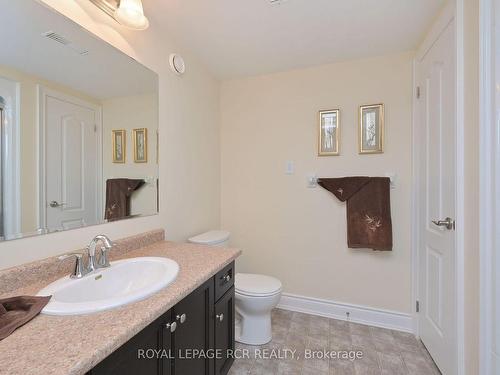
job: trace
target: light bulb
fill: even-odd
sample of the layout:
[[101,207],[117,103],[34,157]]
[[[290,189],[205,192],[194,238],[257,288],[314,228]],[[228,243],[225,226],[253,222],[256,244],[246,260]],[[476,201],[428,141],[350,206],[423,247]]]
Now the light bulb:
[[116,20],[121,24],[129,28],[137,30],[146,30],[149,26],[149,20],[145,17],[141,0],[121,0],[120,3],[119,8],[116,10],[115,15]]

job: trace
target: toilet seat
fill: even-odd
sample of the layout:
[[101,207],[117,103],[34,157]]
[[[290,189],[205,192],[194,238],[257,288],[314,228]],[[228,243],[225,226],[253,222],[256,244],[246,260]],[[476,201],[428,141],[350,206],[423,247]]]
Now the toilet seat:
[[281,282],[277,279],[273,277],[264,275],[257,274],[253,274],[237,273],[235,277],[235,292],[238,294],[251,297],[266,297],[275,295],[281,293],[282,286]]

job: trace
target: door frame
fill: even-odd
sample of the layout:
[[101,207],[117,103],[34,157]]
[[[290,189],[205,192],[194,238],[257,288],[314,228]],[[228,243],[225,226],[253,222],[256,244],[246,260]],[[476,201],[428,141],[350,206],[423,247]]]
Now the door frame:
[[21,134],[20,111],[20,83],[4,76],[0,76],[0,80],[4,81],[4,89],[10,99],[11,110],[11,115],[6,111],[4,111],[4,119],[8,120],[11,125],[7,129],[7,137],[8,147],[11,151],[11,163],[3,161],[6,180],[9,180],[9,184],[4,186],[4,208],[4,225],[7,221],[7,230],[8,234],[5,239],[15,239],[22,236],[21,211],[21,161],[20,142]]
[[98,215],[98,219],[100,219],[103,211],[102,195],[103,167],[102,159],[103,161],[102,107],[76,97],[54,90],[42,85],[37,85],[37,119],[38,123],[37,130],[37,151],[38,159],[37,163],[38,199],[38,211],[37,215],[39,232],[45,233],[46,229],[46,216],[47,212],[46,199],[46,150],[45,146],[46,126],[46,101],[48,97],[52,97],[62,101],[77,105],[94,110],[97,116],[95,125],[97,128],[97,159],[98,167],[96,179],[97,184],[96,191],[96,211]]
[[500,217],[500,213],[496,206],[496,198],[497,183],[500,178],[496,171],[500,164],[499,156],[500,150],[499,145],[495,142],[495,138],[498,134],[495,128],[495,87],[493,83],[495,78],[495,51],[494,24],[495,4],[494,0],[480,0],[479,36],[480,58],[479,98],[480,107],[479,111],[480,117],[480,202],[479,209],[480,271],[480,362],[480,374],[492,374],[494,369],[491,355],[493,348],[493,337],[492,330],[494,326],[493,307],[495,303],[494,296],[494,276],[491,269],[494,264],[495,255],[499,256],[498,247],[499,243],[496,237],[496,225]]
[[[456,339],[457,375],[463,375],[465,371],[465,359],[464,353],[465,349],[464,324],[465,305],[464,296],[465,286],[464,281],[465,277],[464,246],[465,241],[464,224],[465,197],[464,188],[465,178],[464,103],[464,0],[456,0],[448,3],[443,10],[418,50],[413,63],[413,92],[412,139],[418,139],[421,132],[417,119],[417,95],[416,72],[418,61],[425,55],[448,24],[455,19],[455,30],[456,48],[455,52],[456,74],[456,155],[455,187],[456,225],[458,229],[455,233],[455,244],[456,262],[455,266],[456,280]],[[419,148],[413,141],[412,152],[412,226],[411,239],[412,280],[413,326],[415,334],[419,337],[419,317],[416,306],[420,298],[419,283],[420,279],[419,270],[419,250],[421,241],[420,237],[421,229],[419,220],[420,216],[421,198],[417,188],[421,179],[419,172]]]

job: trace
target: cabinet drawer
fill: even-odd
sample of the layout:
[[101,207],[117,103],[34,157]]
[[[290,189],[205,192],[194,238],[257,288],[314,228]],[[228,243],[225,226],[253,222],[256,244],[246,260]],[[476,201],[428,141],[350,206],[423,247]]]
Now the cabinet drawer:
[[215,275],[215,299],[216,301],[220,299],[234,284],[235,269],[235,265],[234,261],[225,267]]

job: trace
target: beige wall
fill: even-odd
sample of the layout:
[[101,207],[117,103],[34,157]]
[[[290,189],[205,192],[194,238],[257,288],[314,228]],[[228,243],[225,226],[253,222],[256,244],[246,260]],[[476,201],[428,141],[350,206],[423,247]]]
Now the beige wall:
[[[154,228],[166,228],[168,239],[183,240],[194,233],[220,226],[219,104],[219,84],[191,54],[175,44],[167,35],[156,28],[154,22],[148,31],[139,32],[125,29],[99,10],[89,0],[40,0],[65,15],[158,73],[160,78],[159,89],[160,159],[161,212],[159,216],[140,218],[20,240],[0,243],[0,269],[84,246],[98,233],[105,233],[114,238],[124,237]],[[168,57],[171,52],[177,52],[184,55],[187,65],[187,73],[182,77],[176,77],[168,68]]]
[[[158,106],[156,93],[110,99],[102,101],[103,115],[103,178],[104,186],[103,194],[105,198],[105,188],[106,180],[110,178],[133,178],[151,180],[132,195],[131,202],[131,214],[151,214],[156,212],[157,200],[155,180],[158,176],[157,154],[156,149],[158,125]],[[148,163],[134,163],[134,154],[133,130],[138,128],[147,128],[148,140]],[[125,163],[112,163],[112,130],[122,130],[126,130],[126,156]]]
[[[221,101],[222,194],[222,226],[232,232],[232,243],[245,250],[238,264],[239,270],[274,275],[284,283],[284,292],[408,313],[411,311],[410,217],[412,65],[413,52],[342,63],[226,82],[222,84]],[[311,189],[306,186],[306,175],[317,172],[318,177],[332,177],[352,175],[384,176],[388,172],[397,174],[396,189],[391,191],[394,241],[394,252],[348,249],[346,243],[346,206],[322,188]],[[358,155],[357,144],[358,105],[384,103],[386,111],[386,145],[384,155]],[[341,157],[317,157],[317,110],[341,109]],[[296,170],[294,175],[285,175],[285,162],[293,159]]]

